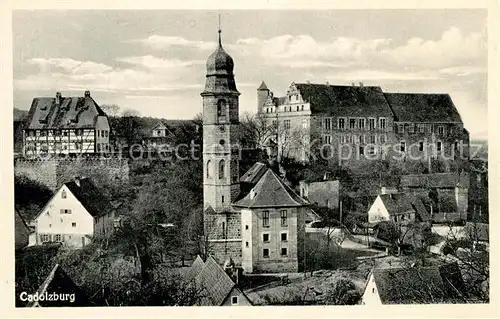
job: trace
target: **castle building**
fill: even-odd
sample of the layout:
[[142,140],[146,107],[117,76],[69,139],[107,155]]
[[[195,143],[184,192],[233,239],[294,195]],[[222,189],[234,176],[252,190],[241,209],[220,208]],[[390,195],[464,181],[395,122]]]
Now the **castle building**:
[[110,128],[107,116],[92,98],[89,91],[85,91],[84,97],[64,97],[57,91],[55,98],[45,97],[34,97],[23,132],[23,155],[29,158],[43,155],[74,154],[91,154],[109,151],[109,136]]
[[277,157],[290,157],[303,161],[308,161],[314,147],[331,151],[326,154],[332,154],[347,163],[369,159],[389,159],[396,157],[403,160],[418,160],[426,163],[431,158],[442,157],[447,163],[468,157],[469,135],[449,94],[392,93],[384,93],[380,87],[360,85],[343,86],[327,84],[291,83],[284,97],[276,97],[263,81],[257,91],[258,112],[274,130],[274,134],[268,142],[272,145],[277,145]]
[[237,268],[242,268],[246,272],[283,272],[298,271],[300,260],[299,244],[305,236],[304,213],[308,203],[300,198],[289,188],[269,169],[263,168],[263,172],[251,183],[250,187],[240,187],[239,164],[241,151],[238,140],[239,120],[239,95],[233,73],[234,61],[223,48],[219,29],[219,40],[217,49],[209,57],[206,64],[207,71],[205,89],[201,94],[203,102],[203,159],[204,215],[205,249],[219,264],[231,259]]

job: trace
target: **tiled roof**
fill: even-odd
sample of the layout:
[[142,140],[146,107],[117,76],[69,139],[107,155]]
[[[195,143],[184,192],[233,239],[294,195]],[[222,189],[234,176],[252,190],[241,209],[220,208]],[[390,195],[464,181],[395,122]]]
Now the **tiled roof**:
[[113,207],[110,202],[101,192],[93,182],[88,178],[83,178],[79,180],[79,186],[75,180],[64,184],[85,208],[93,217],[98,217],[109,212],[113,210]]
[[394,113],[396,121],[409,122],[462,122],[461,118],[451,98],[448,94],[433,94],[411,93],[385,93],[385,96],[391,107]]
[[325,113],[339,116],[385,116],[389,117],[393,115],[388,103],[380,87],[374,86],[347,86],[316,84],[306,84],[296,83],[295,85],[300,92],[304,100],[310,103],[312,113]]
[[191,266],[189,270],[185,276],[185,280],[188,282],[189,282],[195,279],[202,270],[204,266],[204,263],[199,254]]
[[74,301],[72,302],[67,300],[61,301],[41,301],[37,302],[33,301],[28,303],[27,307],[47,306],[48,307],[64,307],[72,306],[76,307],[80,306],[90,306],[91,302],[86,295],[73,281],[63,270],[59,264],[56,264],[43,283],[42,283],[37,291],[40,296],[46,293],[44,292],[55,293],[62,295],[69,294],[74,294]]
[[235,286],[235,284],[217,262],[210,256],[209,256],[205,262],[202,269],[195,278],[195,282],[197,289],[200,289],[200,300],[198,301],[198,305],[203,306],[220,306],[224,301]]
[[254,187],[247,195],[233,204],[233,206],[240,207],[256,208],[263,207],[296,207],[309,205],[310,204],[299,196],[277,176],[269,167]]
[[79,128],[94,128],[96,117],[106,115],[103,111],[91,97],[61,97],[59,105],[56,105],[56,98],[48,97],[40,97],[34,98],[28,114],[25,129],[44,129]]
[[463,173],[460,174],[456,173],[435,173],[433,174],[423,174],[403,175],[401,176],[400,185],[402,187],[431,188],[454,188],[458,186],[465,188],[469,188],[469,173]]
[[461,289],[461,286],[457,287],[454,285],[461,285],[459,281],[461,277],[460,273],[449,271],[457,268],[452,267],[444,268],[435,266],[431,267],[392,268],[380,269],[374,269],[373,274],[380,298],[383,304],[412,304],[421,303],[425,304],[448,303],[453,303],[464,302],[460,295],[451,285],[453,283],[455,289]]
[[257,162],[240,178],[240,182],[245,183],[256,184],[258,181],[266,171],[267,167],[265,163]]

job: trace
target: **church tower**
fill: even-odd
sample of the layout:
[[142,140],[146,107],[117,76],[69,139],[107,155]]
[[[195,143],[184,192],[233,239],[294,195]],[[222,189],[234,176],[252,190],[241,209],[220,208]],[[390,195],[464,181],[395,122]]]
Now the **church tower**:
[[206,64],[207,73],[205,89],[201,94],[203,102],[203,128],[204,202],[205,208],[211,207],[217,213],[231,210],[231,204],[239,194],[239,143],[238,139],[239,119],[239,95],[233,74],[234,64],[233,60],[222,47],[221,38],[221,30],[219,29],[218,47],[209,57]]

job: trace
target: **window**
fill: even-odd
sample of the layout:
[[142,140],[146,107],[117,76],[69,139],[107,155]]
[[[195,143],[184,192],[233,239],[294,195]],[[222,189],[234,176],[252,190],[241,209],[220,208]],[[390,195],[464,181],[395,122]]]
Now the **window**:
[[368,118],[369,130],[374,130],[375,128],[375,119],[371,118],[369,120]]
[[72,223],[72,227],[76,227],[77,224],[76,223]]
[[419,150],[421,153],[424,149],[424,142],[420,141],[419,144]]
[[419,124],[418,127],[419,133],[423,134],[424,132],[425,134],[425,126],[421,124]]
[[299,105],[296,106],[296,111],[299,111]]
[[211,160],[208,160],[206,166],[206,177],[209,178],[210,178],[211,174],[211,167],[212,165]]
[[249,242],[247,240],[245,244],[248,249],[249,246]]
[[224,195],[222,195],[221,198],[221,203],[224,203]]
[[245,225],[245,230],[248,230],[249,228],[249,226],[247,225]]
[[61,194],[61,196],[64,200],[67,196],[67,195],[66,191],[63,191]]
[[290,120],[284,120],[284,128],[286,129],[290,129],[291,125],[291,124]]
[[269,249],[265,248],[267,249],[263,249],[263,257],[265,258],[269,258]]
[[376,153],[376,147],[372,145],[371,146],[367,146],[367,151],[369,155],[375,155]]
[[275,120],[272,121],[272,126],[275,128],[277,125],[277,121]]
[[287,239],[287,233],[281,233],[281,241],[285,241],[286,243]]
[[263,226],[265,227],[269,227],[269,211],[263,211]]
[[56,234],[55,237],[55,241],[58,242],[62,242],[62,238],[61,234]]
[[281,216],[281,226],[287,226],[287,210],[281,210],[280,214]]
[[345,118],[339,118],[338,121],[338,125],[339,129],[345,129]]
[[400,144],[400,151],[402,152],[406,152],[406,143],[405,141],[401,141]]
[[358,119],[358,125],[359,129],[360,129],[364,130],[365,128],[365,120],[363,117],[362,119]]
[[41,235],[41,239],[42,243],[50,242],[50,235],[46,234],[42,234],[44,235]]
[[238,305],[238,296],[232,296],[231,300],[231,304],[234,305]]
[[439,141],[437,143],[437,151],[441,151],[442,149],[442,143],[443,142]]
[[410,134],[414,134],[415,130],[415,128],[413,124],[410,124],[408,129],[409,133]]
[[221,179],[225,178],[225,164],[224,160],[220,160],[219,165],[219,179]]
[[65,130],[62,132],[63,136],[68,136],[68,132],[69,131]]
[[355,129],[356,125],[356,120],[354,119],[349,119],[349,128],[351,129]]
[[324,135],[323,138],[325,144],[331,144],[331,135]]
[[281,255],[283,256],[287,256],[287,248],[281,248]]
[[386,118],[380,118],[379,121],[379,128],[382,129],[386,129]]
[[301,105],[301,111],[304,111],[304,105]]
[[346,142],[345,135],[341,134],[340,137],[340,143],[343,144]]
[[270,242],[269,238],[269,234],[263,234],[263,242],[267,243]]
[[226,238],[226,226],[225,222],[222,222],[222,238]]
[[324,121],[324,129],[327,130],[331,130],[331,118],[325,118]]
[[386,136],[385,134],[381,134],[379,137],[380,142],[381,144],[386,143]]
[[218,121],[221,122],[225,122],[226,120],[226,101],[223,99],[222,99],[217,102],[217,111]]
[[359,146],[359,155],[364,155],[364,147],[363,146]]
[[399,124],[398,127],[398,133],[404,133],[404,125],[403,124]]
[[369,143],[374,144],[376,144],[376,136],[374,135],[370,135],[369,138]]
[[60,212],[62,214],[71,214],[71,210],[69,209],[61,209]]
[[307,119],[305,118],[303,119],[302,120],[302,128],[305,129],[307,128]]
[[372,293],[375,293],[375,288],[372,288]]
[[444,135],[444,126],[439,126],[438,129],[438,134],[440,135]]

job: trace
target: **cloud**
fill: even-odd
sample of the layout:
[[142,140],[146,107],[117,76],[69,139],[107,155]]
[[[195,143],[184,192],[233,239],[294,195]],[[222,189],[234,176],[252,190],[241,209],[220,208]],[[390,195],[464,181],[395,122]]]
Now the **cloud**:
[[195,65],[204,65],[206,61],[202,60],[191,60],[187,61],[175,59],[164,59],[155,57],[150,55],[142,56],[124,57],[116,58],[116,61],[142,67],[153,70],[158,69],[176,69],[194,66]]
[[336,79],[354,81],[361,80],[371,81],[369,80],[380,81],[386,80],[403,81],[411,81],[434,80],[439,79],[439,77],[431,72],[422,71],[418,72],[390,71],[380,70],[364,69],[360,69],[362,70],[357,70],[332,74],[326,77],[329,79]]
[[27,61],[30,64],[39,66],[42,72],[47,72],[54,68],[58,69],[75,74],[96,73],[111,71],[112,69],[111,67],[104,64],[90,61],[77,61],[70,58],[52,58],[48,59],[38,58],[34,58]]
[[176,46],[193,48],[201,50],[214,50],[216,43],[214,42],[196,41],[188,40],[182,37],[174,36],[168,36],[152,35],[144,39],[136,39],[124,41],[130,43],[139,43],[145,46],[155,49],[160,50],[164,50]]

